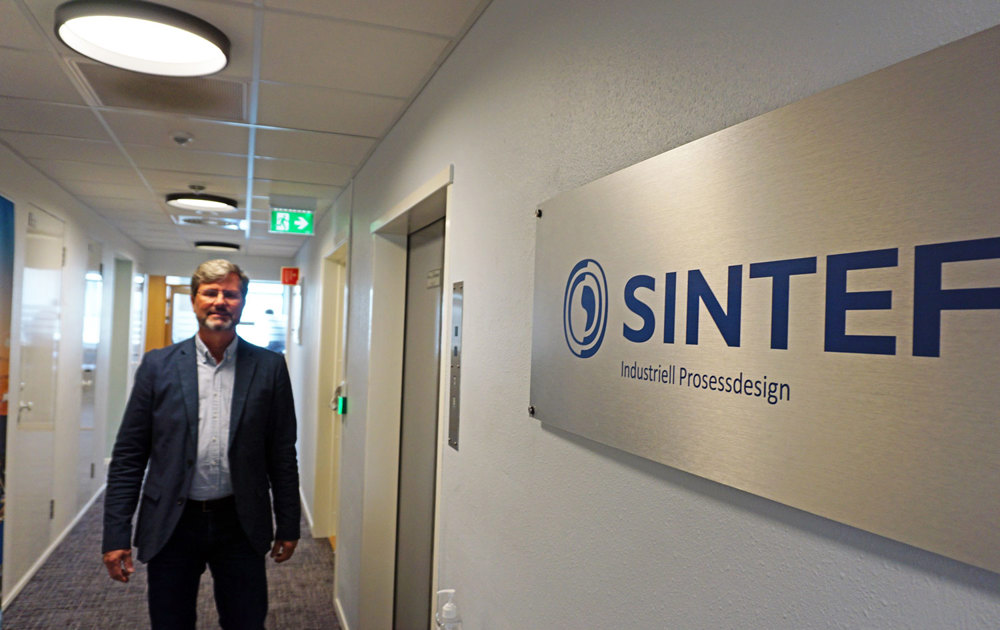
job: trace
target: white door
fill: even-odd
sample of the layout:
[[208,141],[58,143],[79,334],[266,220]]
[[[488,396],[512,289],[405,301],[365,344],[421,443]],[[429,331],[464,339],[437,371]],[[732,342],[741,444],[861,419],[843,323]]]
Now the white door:
[[37,558],[38,551],[47,547],[51,536],[50,527],[53,509],[55,408],[56,404],[60,331],[64,225],[61,220],[34,207],[29,212],[21,287],[18,384],[12,386],[11,396],[16,402],[10,411],[13,416],[8,473],[10,496],[6,535],[11,538],[11,557],[4,559],[14,575],[22,575]]
[[336,545],[335,537],[339,512],[339,486],[341,426],[342,418],[336,411],[336,397],[344,394],[341,385],[344,375],[346,305],[347,301],[347,275],[346,271],[347,245],[343,245],[332,254],[323,260],[322,275],[322,309],[320,339],[319,380],[317,407],[315,482],[315,503],[313,535],[319,537],[330,537],[332,545]]

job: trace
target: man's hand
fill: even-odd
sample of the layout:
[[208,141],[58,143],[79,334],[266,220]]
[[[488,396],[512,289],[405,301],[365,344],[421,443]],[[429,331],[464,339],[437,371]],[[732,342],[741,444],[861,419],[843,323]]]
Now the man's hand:
[[107,569],[111,579],[122,582],[129,582],[129,577],[134,571],[131,549],[123,549],[109,551],[103,554],[103,561]]
[[274,544],[270,553],[270,556],[278,563],[286,561],[292,556],[297,545],[298,540],[289,541],[275,540]]

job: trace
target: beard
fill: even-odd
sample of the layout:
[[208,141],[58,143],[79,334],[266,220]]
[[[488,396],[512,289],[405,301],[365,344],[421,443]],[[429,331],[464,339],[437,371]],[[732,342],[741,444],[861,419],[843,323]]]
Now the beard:
[[235,324],[232,319],[224,321],[215,321],[211,323],[206,322],[206,327],[214,331],[225,331],[234,328]]
[[[204,327],[210,330],[218,332],[230,330],[234,329],[240,321],[230,313],[211,313],[199,322]],[[223,315],[227,317],[221,319],[211,317],[214,315]]]

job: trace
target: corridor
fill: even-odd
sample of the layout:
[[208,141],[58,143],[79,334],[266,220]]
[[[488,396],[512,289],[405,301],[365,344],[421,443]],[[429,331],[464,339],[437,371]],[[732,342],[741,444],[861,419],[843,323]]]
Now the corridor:
[[[881,630],[1000,630],[1000,211],[1000,72],[1000,3],[996,0],[621,0],[613,2],[570,0],[0,0],[0,423],[7,421],[0,498],[2,629],[147,628],[145,565],[128,584],[113,583],[101,563],[101,496],[129,395],[145,352],[192,340],[198,327],[190,276],[205,261],[225,257],[251,279],[237,336],[283,355],[290,387],[271,379],[239,399],[245,411],[291,390],[299,487],[283,494],[289,507],[299,498],[309,526],[289,563],[269,564],[269,629],[430,630],[450,599],[465,630],[630,628],[656,630],[877,628]],[[102,63],[72,49],[57,34],[64,7],[169,5],[227,37],[229,65],[202,77],[150,75]],[[200,628],[216,626],[208,576],[203,579]],[[192,370],[150,381],[173,395]],[[171,502],[191,499],[186,487],[170,482]]]

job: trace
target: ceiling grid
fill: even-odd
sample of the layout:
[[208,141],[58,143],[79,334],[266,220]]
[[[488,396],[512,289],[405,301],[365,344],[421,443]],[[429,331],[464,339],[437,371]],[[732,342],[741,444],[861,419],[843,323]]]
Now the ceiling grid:
[[[0,142],[145,248],[190,251],[197,239],[226,240],[238,244],[246,255],[293,257],[308,237],[268,234],[271,197],[301,199],[322,216],[488,4],[488,0],[273,0],[175,0],[168,5],[212,23],[232,41],[230,65],[212,77],[174,78],[151,76],[101,65],[70,50],[53,34],[54,12],[62,0],[0,0]],[[203,213],[204,222],[179,218],[196,214],[166,206],[166,194],[186,192],[191,185],[204,186],[206,193],[237,199],[237,213]],[[231,219],[244,219],[243,230],[235,229]]]

